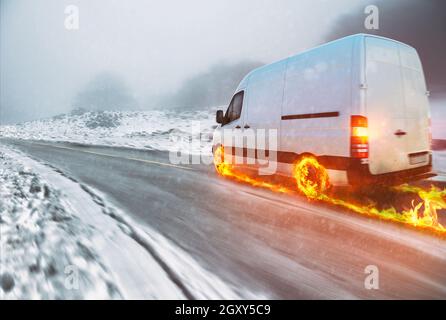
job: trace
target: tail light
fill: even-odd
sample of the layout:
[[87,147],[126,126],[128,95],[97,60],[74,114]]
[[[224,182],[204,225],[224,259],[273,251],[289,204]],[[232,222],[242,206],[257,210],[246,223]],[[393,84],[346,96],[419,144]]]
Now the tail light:
[[363,159],[364,158],[368,158],[369,154],[368,128],[367,117],[357,115],[353,115],[351,118],[351,157]]

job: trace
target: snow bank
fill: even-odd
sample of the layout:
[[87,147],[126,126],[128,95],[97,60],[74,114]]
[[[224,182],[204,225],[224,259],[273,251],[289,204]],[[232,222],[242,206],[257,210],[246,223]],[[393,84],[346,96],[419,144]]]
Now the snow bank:
[[92,298],[108,299],[121,297],[120,293],[98,255],[91,240],[91,235],[96,232],[93,227],[85,223],[69,211],[59,191],[53,188],[27,167],[0,151],[0,299],[56,299],[65,298],[69,299]]
[[[98,112],[89,112],[79,115],[62,115],[51,118],[7,126],[0,126],[0,136],[15,138],[54,141],[65,141],[99,145],[122,146],[143,149],[151,149],[188,152],[194,154],[211,154],[212,133],[215,127],[215,112],[217,108],[212,108],[204,111],[191,111],[185,112],[163,111],[114,112],[110,111]],[[195,145],[190,143],[192,138],[201,139],[201,143]]]

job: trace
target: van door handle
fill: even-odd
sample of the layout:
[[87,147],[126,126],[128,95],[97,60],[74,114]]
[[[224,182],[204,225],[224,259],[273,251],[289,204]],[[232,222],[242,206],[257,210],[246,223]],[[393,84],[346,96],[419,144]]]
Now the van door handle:
[[402,136],[407,134],[407,132],[403,131],[399,129],[400,130],[397,130],[394,134],[397,136]]
[[242,126],[239,125],[235,126],[235,129],[241,129],[241,127]]
[[247,129],[251,127],[247,124],[245,124],[244,127],[244,129]]

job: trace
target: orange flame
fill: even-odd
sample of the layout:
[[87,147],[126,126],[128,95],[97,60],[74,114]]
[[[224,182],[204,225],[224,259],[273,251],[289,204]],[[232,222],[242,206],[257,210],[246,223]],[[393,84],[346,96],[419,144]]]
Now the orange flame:
[[238,181],[247,183],[252,185],[258,187],[269,189],[275,192],[286,193],[293,192],[289,189],[287,187],[278,185],[273,183],[268,183],[268,182],[253,178],[240,172],[236,172],[231,164],[224,160],[224,150],[223,146],[219,146],[214,153],[214,163],[216,171],[223,176],[232,178]]
[[[334,197],[328,194],[327,191],[330,185],[327,171],[314,157],[304,157],[294,165],[293,176],[295,178],[298,190],[302,193],[310,200],[320,201],[343,207],[349,210],[357,213],[403,224],[418,228],[425,229],[441,235],[446,235],[446,228],[439,224],[437,210],[446,209],[446,189],[441,190],[433,186],[429,189],[425,189],[405,184],[392,188],[398,192],[412,193],[417,195],[422,201],[412,200],[411,208],[399,211],[393,207],[382,209],[378,209],[375,203],[370,203],[366,205],[354,203],[351,201]],[[214,154],[214,164],[217,172],[223,176],[235,179],[235,180],[271,190],[275,192],[286,193],[293,193],[297,190],[279,184],[266,182],[239,172],[233,169],[233,166],[224,159],[224,151],[223,147],[219,147]]]

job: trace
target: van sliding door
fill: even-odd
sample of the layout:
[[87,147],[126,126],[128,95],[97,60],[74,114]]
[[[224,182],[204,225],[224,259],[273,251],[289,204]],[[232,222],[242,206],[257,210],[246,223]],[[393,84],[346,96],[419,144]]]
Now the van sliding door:
[[264,130],[266,139],[257,139],[256,145],[246,146],[249,148],[256,148],[259,153],[264,155],[265,149],[267,158],[271,154],[274,158],[278,155],[270,152],[275,152],[279,146],[279,135],[281,112],[284,87],[284,79],[286,67],[286,61],[280,61],[257,71],[249,80],[248,87],[248,93],[249,105],[244,122],[244,129],[246,134],[250,130],[259,138]]

